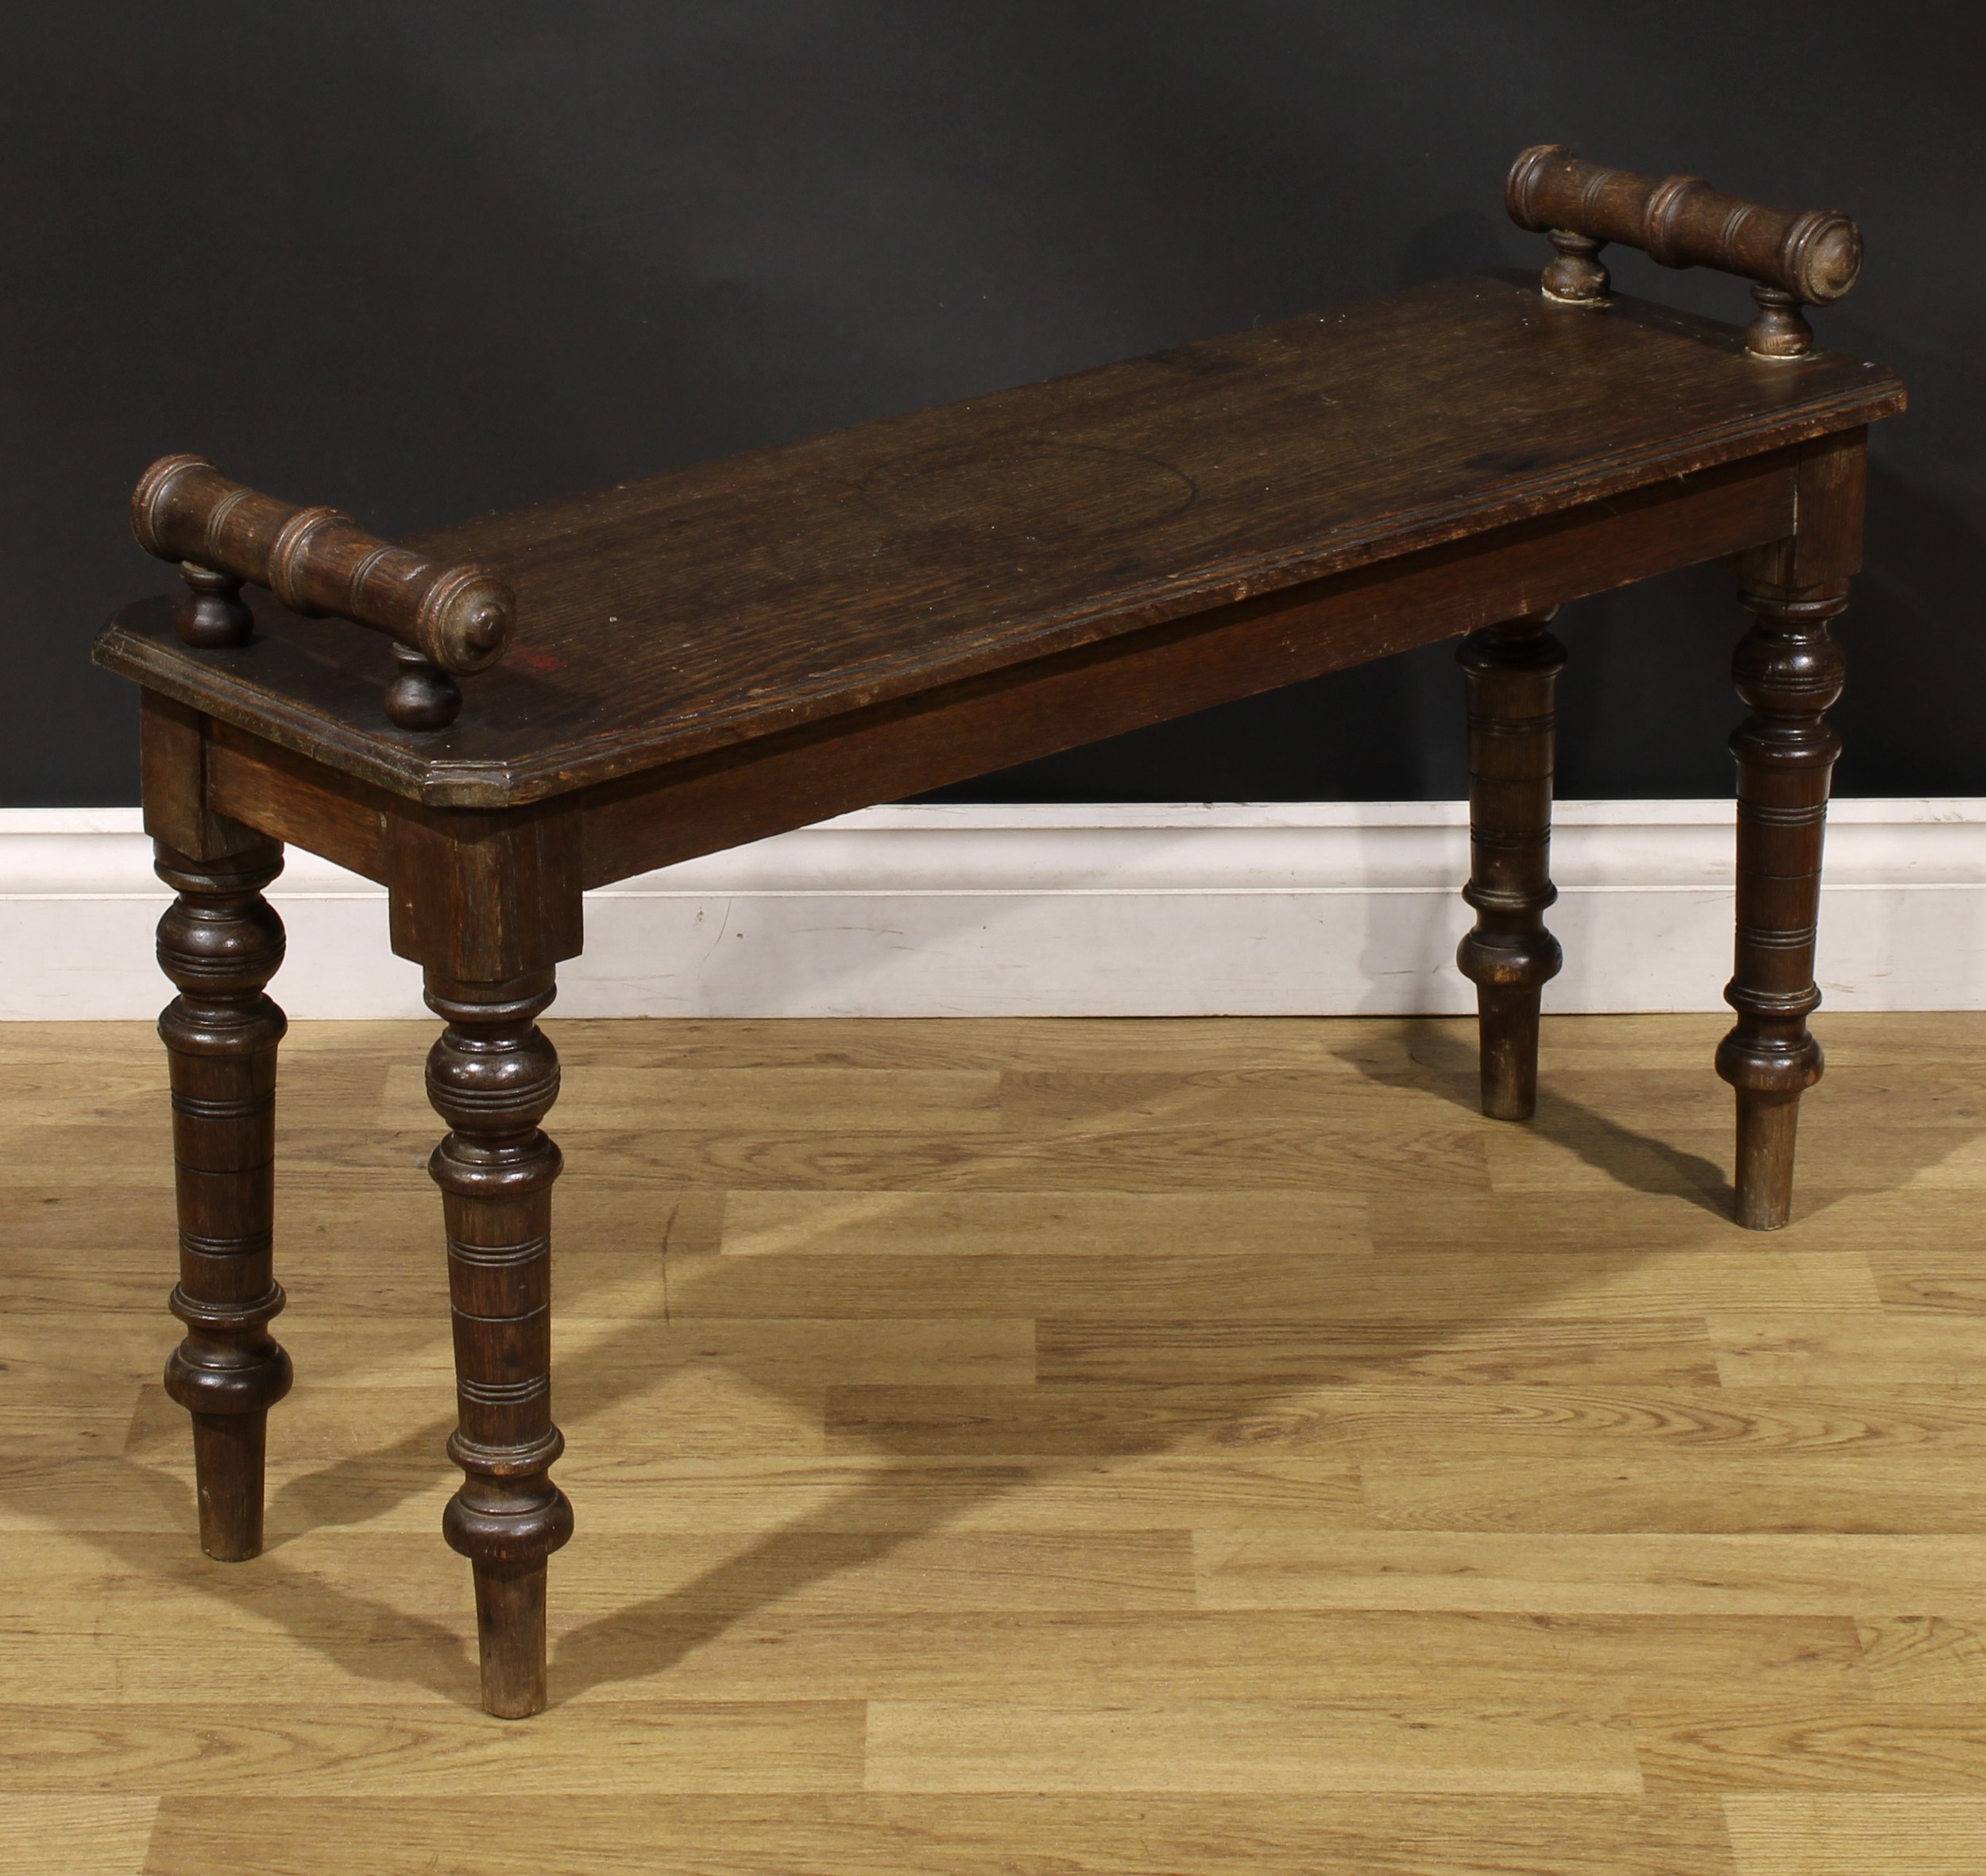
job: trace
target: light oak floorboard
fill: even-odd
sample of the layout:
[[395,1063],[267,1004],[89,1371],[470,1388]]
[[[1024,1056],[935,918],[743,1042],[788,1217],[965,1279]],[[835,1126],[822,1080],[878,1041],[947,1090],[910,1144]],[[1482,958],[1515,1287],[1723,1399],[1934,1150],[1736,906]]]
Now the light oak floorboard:
[[1906,1796],[1873,1793],[1782,1796],[1748,1793],[1731,1794],[1724,1802],[1738,1876],[1976,1876],[1986,1834],[1986,1797],[1914,1793]]
[[160,1803],[157,1797],[106,1793],[0,1793],[0,1876],[140,1876]]
[[460,1870],[481,1876],[543,1876],[547,1870],[598,1872],[598,1876],[879,1876],[935,1871],[956,1876],[1735,1876],[1722,1812],[1714,1799],[1660,1802],[1555,1795],[1547,1807],[1532,1798],[1379,1797],[1318,1793],[1054,1795],[830,1793],[805,1796],[616,1797],[506,1806],[501,1832],[443,1800],[167,1800],[145,1868],[151,1876],[425,1876]]
[[1391,1533],[1250,1526],[1221,1530],[1204,1528],[1195,1533],[1196,1601],[1201,1608],[1524,1611],[1544,1618],[1601,1615],[1854,1615],[1872,1607],[1935,1607],[1986,1618],[1986,1536],[1853,1534],[1803,1532],[1747,1534],[1449,1532]]
[[868,1704],[867,1783],[874,1790],[1468,1793],[1528,1791],[1541,1794],[1634,1794],[1642,1787],[1632,1732],[1622,1719],[1602,1708],[1474,1711],[1461,1700],[1415,1707],[1378,1703],[1362,1707],[1261,1699],[1049,1705],[1017,1702],[871,1700]]

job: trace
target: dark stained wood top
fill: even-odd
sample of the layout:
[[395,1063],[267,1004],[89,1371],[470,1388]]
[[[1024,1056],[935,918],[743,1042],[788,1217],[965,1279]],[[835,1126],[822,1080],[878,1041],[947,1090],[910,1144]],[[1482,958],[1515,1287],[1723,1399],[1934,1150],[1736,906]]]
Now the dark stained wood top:
[[1600,310],[1551,305],[1528,276],[1469,276],[1057,379],[464,524],[410,543],[439,558],[473,558],[508,578],[518,594],[517,638],[504,664],[464,682],[467,705],[450,730],[425,736],[391,728],[381,705],[390,650],[377,636],[337,620],[298,620],[257,591],[258,640],[238,651],[194,652],[177,641],[167,598],[126,608],[99,640],[98,660],[184,702],[391,790],[438,806],[517,804],[821,720],[1873,420],[1903,408],[1903,385],[1880,365],[1840,354],[1779,364],[1748,357],[1738,330],[1625,297]]

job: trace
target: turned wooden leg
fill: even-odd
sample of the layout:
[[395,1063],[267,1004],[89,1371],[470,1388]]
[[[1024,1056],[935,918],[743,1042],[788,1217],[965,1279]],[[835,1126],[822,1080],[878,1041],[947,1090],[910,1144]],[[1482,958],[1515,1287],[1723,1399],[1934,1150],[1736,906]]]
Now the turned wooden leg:
[[1806,1021],[1821,1001],[1814,970],[1826,807],[1841,740],[1823,715],[1841,695],[1845,661],[1827,625],[1846,605],[1846,582],[1809,588],[1747,587],[1740,596],[1756,617],[1733,660],[1737,689],[1752,713],[1731,738],[1737,766],[1737,908],[1734,975],[1725,993],[1738,1019],[1717,1050],[1716,1070],[1737,1091],[1737,1219],[1749,1229],[1779,1228],[1789,1218],[1799,1094],[1821,1078],[1824,1057]]
[[276,1058],[286,1018],[263,989],[284,958],[284,927],[261,893],[282,869],[282,849],[273,842],[222,859],[197,861],[156,842],[156,872],[178,895],[157,926],[157,956],[178,992],[158,1023],[170,1062],[180,1275],[169,1305],[187,1332],[164,1371],[168,1394],[192,1414],[202,1548],[214,1558],[233,1561],[256,1557],[262,1546],[266,1415],[292,1386],[291,1360],[267,1329],[286,1300],[272,1272]]
[[448,1025],[428,1056],[427,1084],[431,1101],[451,1130],[431,1156],[429,1170],[444,1194],[460,1422],[448,1451],[466,1475],[443,1518],[446,1540],[473,1565],[485,1708],[498,1717],[524,1718],[546,1706],[546,1561],[572,1534],[571,1507],[547,1475],[564,1445],[550,1410],[550,1190],[561,1169],[561,1155],[539,1124],[556,1100],[560,1077],[556,1053],[535,1021],[554,996],[554,974],[548,969],[499,984],[455,982],[429,972],[427,1001]]
[[1549,874],[1556,686],[1567,656],[1563,645],[1547,630],[1551,613],[1519,618],[1470,633],[1459,650],[1466,682],[1470,744],[1471,877],[1462,894],[1478,916],[1457,953],[1458,968],[1478,986],[1482,1108],[1490,1117],[1522,1120],[1535,1112],[1541,989],[1563,965],[1560,946],[1543,923],[1543,913],[1557,898]]

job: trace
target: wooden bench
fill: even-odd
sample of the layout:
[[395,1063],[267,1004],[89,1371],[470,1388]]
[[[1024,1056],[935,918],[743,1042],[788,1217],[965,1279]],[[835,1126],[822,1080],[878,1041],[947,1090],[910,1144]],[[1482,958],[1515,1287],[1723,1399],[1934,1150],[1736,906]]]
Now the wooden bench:
[[[1736,1020],[1715,1064],[1737,1092],[1738,1221],[1765,1229],[1787,1218],[1798,1100],[1822,1067],[1809,1029],[1822,840],[1842,662],[1828,634],[1859,562],[1867,424],[1903,408],[1903,387],[1878,364],[1814,350],[1799,308],[1845,292],[1860,263],[1854,225],[1837,214],[1779,214],[1680,177],[1652,182],[1541,146],[1520,157],[1507,185],[1511,213],[1558,250],[1543,279],[1478,274],[458,526],[388,547],[340,515],[257,495],[191,456],[155,464],[133,497],[138,540],[184,569],[187,591],[121,610],[95,656],[142,684],[144,807],[175,902],[160,923],[182,1244],[168,1391],[193,1415],[203,1547],[222,1560],[260,1549],[265,1418],[292,1379],[269,1325],[284,1303],[271,1264],[272,1103],[282,1013],[265,993],[284,941],[264,894],[292,841],[387,886],[393,950],[419,963],[443,1031],[427,1059],[430,1097],[450,1130],[430,1162],[445,1210],[461,1420],[449,1451],[465,1473],[444,1530],[473,1566],[487,1708],[518,1717],[543,1706],[546,1561],[571,1532],[550,1405],[550,1196],[561,1158],[541,1127],[559,1088],[556,1053],[538,1027],[560,961],[578,954],[588,888],[1458,634],[1470,712],[1474,927],[1457,960],[1479,989],[1484,1111],[1519,1120],[1533,1108],[1540,992],[1560,962],[1545,924],[1559,604],[1714,558],[1730,564],[1753,622],[1740,646]],[[1609,240],[1752,278],[1759,313],[1745,331],[1610,293],[1598,253]]]

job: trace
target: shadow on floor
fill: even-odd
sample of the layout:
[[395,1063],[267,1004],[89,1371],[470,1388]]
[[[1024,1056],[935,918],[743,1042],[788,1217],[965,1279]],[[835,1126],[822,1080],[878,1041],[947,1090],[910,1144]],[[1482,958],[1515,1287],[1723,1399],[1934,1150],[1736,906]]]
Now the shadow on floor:
[[[1553,1085],[1548,1061],[1540,1075],[1536,1114],[1528,1123],[1498,1122],[1488,1125],[1528,1128],[1566,1149],[1620,1186],[1658,1197],[1679,1198],[1727,1221],[1734,1220],[1735,1190],[1725,1168],[1655,1135],[1634,1130],[1568,1097]],[[1355,1049],[1333,1052],[1376,1084],[1433,1092],[1473,1116],[1480,1112],[1479,1073],[1472,1020],[1409,1018],[1400,1022],[1413,1068],[1391,1069]]]

